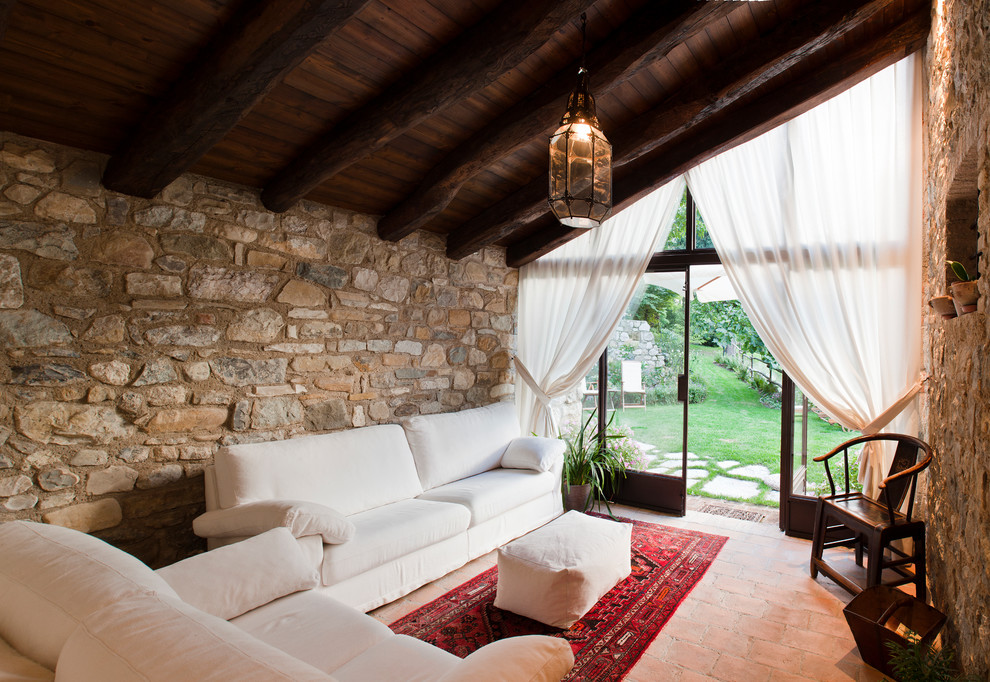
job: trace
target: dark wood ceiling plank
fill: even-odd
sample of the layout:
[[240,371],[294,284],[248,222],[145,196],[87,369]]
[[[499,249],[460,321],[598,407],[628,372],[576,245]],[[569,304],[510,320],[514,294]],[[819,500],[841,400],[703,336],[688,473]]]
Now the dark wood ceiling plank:
[[10,13],[17,0],[0,0],[0,42],[3,41],[8,25]]
[[[463,143],[430,171],[412,194],[379,221],[378,229],[380,238],[396,241],[424,225],[446,208],[463,184],[493,162],[506,156],[523,144],[556,125],[563,110],[563,100],[574,87],[577,65],[573,63],[560,71],[548,82]],[[630,75],[661,58],[681,40],[702,28],[706,21],[730,11],[730,3],[698,3],[690,1],[674,3],[649,3],[589,53],[587,63],[593,82],[593,90],[600,96],[627,80]]]
[[234,16],[203,54],[191,61],[186,72],[149,113],[117,154],[110,158],[103,180],[106,187],[115,191],[150,198],[191,167],[233,127],[289,71],[299,65],[318,44],[329,38],[340,25],[355,14],[368,0],[325,0],[318,2],[303,0],[270,0],[265,2],[249,3],[244,12]]
[[[814,107],[925,46],[930,28],[930,13],[927,8],[913,14],[887,32],[852,50],[838,60],[763,95],[751,102],[723,112],[697,128],[695,132],[625,166],[615,179],[616,211],[621,210],[687,170],[721,153],[752,139]],[[551,251],[582,233],[556,224],[507,248],[507,263],[512,267],[519,267]]]
[[[758,41],[751,43],[712,74],[677,92],[660,105],[629,122],[613,134],[613,172],[655,149],[754,92],[799,62],[881,11],[886,0],[854,1],[812,3]],[[448,236],[447,253],[452,258],[462,258],[484,246],[505,238],[520,222],[528,222],[548,209],[545,199],[546,183],[541,177],[523,191],[501,201],[477,219]]]
[[189,24],[182,28],[171,27],[167,21],[158,25],[140,13],[129,12],[130,6],[144,3],[115,3],[108,7],[89,0],[19,0],[15,14],[26,13],[36,18],[40,16],[56,17],[61,22],[68,22],[76,27],[68,39],[74,44],[90,44],[105,50],[120,45],[132,52],[136,50],[156,62],[172,63],[188,54],[189,50],[202,43],[202,25]]
[[592,4],[592,0],[508,0],[484,19],[470,28],[365,105],[329,131],[315,144],[306,149],[272,180],[262,193],[262,201],[271,210],[284,211],[332,176],[380,148],[424,119],[483,89],[528,57],[551,38],[553,34]]
[[[95,51],[77,49],[60,35],[51,33],[40,35],[24,30],[22,26],[11,26],[3,40],[4,48],[20,55],[25,59],[38,62],[53,70],[71,72],[89,79],[97,79],[150,96],[156,95],[161,90],[159,80],[142,68],[141,62],[113,58]],[[72,79],[67,77],[66,82],[71,83]]]
[[59,15],[52,14],[19,0],[11,17],[11,26],[15,27],[20,35],[29,34],[34,37],[30,44],[47,43],[59,44],[59,50],[69,50],[74,53],[91,55],[107,63],[113,72],[128,71],[138,74],[159,74],[171,69],[170,60],[141,45],[135,45],[114,35],[106,34],[96,28],[85,26]]

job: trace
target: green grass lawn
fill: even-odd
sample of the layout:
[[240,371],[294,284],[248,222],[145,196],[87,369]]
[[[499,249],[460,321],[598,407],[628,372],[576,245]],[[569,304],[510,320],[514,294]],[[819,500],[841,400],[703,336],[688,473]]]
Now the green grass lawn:
[[[714,363],[718,349],[692,345],[691,368],[692,376],[702,378],[708,385],[708,398],[703,402],[689,406],[688,451],[703,459],[708,473],[689,488],[689,493],[709,496],[700,489],[705,483],[724,471],[716,463],[731,460],[744,465],[763,465],[773,473],[780,473],[780,409],[767,407],[760,403],[758,392],[742,381],[732,372]],[[634,439],[657,446],[650,454],[658,455],[651,464],[660,462],[662,453],[681,452],[683,405],[679,403],[673,405],[651,406],[644,409],[616,410],[615,423],[631,427]],[[809,417],[808,460],[833,448],[854,435],[835,425],[831,425],[812,413]],[[748,501],[777,506],[776,496],[766,483],[759,481],[760,497]],[[808,480],[817,483],[825,479],[822,466],[811,463]],[[800,415],[796,429],[800,432]]]

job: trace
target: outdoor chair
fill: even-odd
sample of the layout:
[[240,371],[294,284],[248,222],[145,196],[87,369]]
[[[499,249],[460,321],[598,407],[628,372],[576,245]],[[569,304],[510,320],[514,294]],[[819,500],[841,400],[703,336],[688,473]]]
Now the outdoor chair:
[[[642,383],[642,363],[637,361],[622,361],[621,366],[621,382],[620,403],[622,410],[628,407],[633,408],[645,408],[645,389]],[[627,396],[635,396],[640,395],[639,400],[632,402],[627,401]]]
[[[583,381],[582,396],[582,408],[585,410],[592,410],[597,409],[598,383],[597,381],[588,381],[586,377]],[[589,404],[587,398],[592,398],[590,406]]]
[[[831,494],[819,497],[814,531],[810,569],[812,578],[817,578],[819,570],[853,595],[878,584],[893,586],[914,583],[916,597],[924,602],[926,595],[925,545],[925,523],[912,517],[918,475],[931,464],[933,455],[929,445],[914,437],[897,434],[873,434],[850,439],[825,455],[814,458],[814,462],[824,462]],[[874,500],[862,493],[850,489],[849,448],[870,442],[896,442],[896,450],[889,472],[880,484],[880,498]],[[867,554],[866,586],[859,585],[823,559],[823,550],[837,546],[854,547],[856,565],[863,567],[864,550]],[[840,453],[844,456],[844,492],[837,493],[829,463],[830,459]],[[887,580],[883,580],[885,570],[896,575]],[[906,512],[899,511],[904,505],[906,499]],[[910,547],[903,541],[911,539]],[[913,564],[913,571],[906,569]]]

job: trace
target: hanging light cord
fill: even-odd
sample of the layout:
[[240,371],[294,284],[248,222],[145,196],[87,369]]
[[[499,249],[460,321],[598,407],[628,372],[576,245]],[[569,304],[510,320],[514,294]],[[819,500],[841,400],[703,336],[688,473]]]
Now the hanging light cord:
[[587,14],[583,12],[581,16],[582,26],[582,33],[581,56],[580,71],[586,71],[586,36]]

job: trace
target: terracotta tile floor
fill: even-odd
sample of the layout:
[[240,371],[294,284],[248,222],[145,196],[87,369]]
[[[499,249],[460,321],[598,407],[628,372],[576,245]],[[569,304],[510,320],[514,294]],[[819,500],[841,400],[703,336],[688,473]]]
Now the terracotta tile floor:
[[[844,680],[879,682],[884,676],[862,662],[841,611],[851,597],[823,576],[814,582],[809,575],[810,541],[784,537],[773,519],[760,523],[704,513],[689,508],[686,517],[670,516],[613,504],[616,514],[651,522],[729,536],[729,540],[700,583],[690,593],[625,679],[629,682],[720,680],[735,682],[833,681]],[[439,596],[496,563],[493,552],[399,600],[371,612],[386,624]]]

